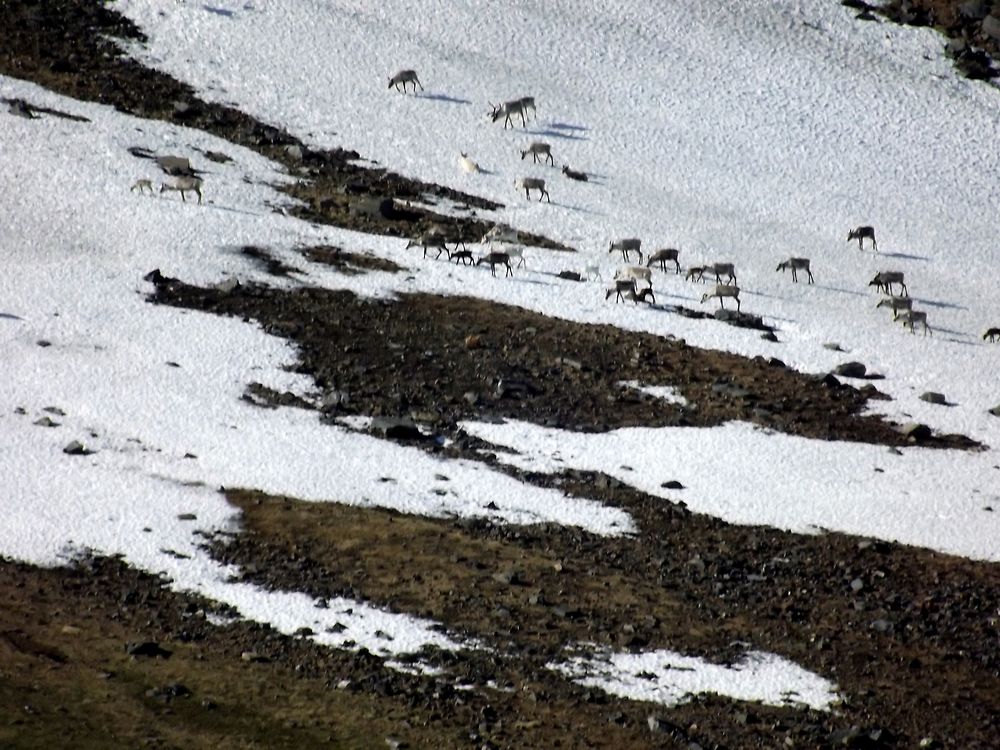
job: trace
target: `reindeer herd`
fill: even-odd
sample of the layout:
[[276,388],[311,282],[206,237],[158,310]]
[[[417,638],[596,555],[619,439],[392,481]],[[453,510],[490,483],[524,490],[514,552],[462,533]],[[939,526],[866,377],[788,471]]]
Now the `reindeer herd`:
[[[656,264],[665,273],[670,262],[677,276],[681,273],[680,250],[672,247],[658,249],[648,255],[644,266],[641,239],[632,237],[609,241],[608,254],[620,253],[625,264],[615,271],[612,287],[605,289],[605,300],[615,295],[615,301],[655,304],[651,271]],[[409,242],[406,247],[422,247],[425,259],[429,250],[436,250],[436,260],[445,254],[448,260],[467,265],[489,265],[492,275],[496,277],[497,267],[503,268],[506,276],[513,276],[512,260],[516,258],[518,267],[525,265],[524,250],[516,230],[497,223],[479,242],[487,246],[487,252],[477,259],[461,240],[452,240],[455,247],[449,247],[444,227],[435,226]],[[925,335],[933,332],[928,323],[926,311],[914,310],[902,271],[878,271],[868,285],[886,295],[875,306],[890,309],[893,321],[899,321],[913,333],[918,324]],[[701,303],[716,299],[724,310],[726,298],[735,302],[737,315],[741,314],[740,288],[737,284],[735,265],[728,261],[687,267],[685,280],[702,282],[714,276],[715,286],[701,297]],[[185,202],[187,192],[196,194],[199,205],[202,201],[202,179],[195,174],[187,160],[176,157],[158,157],[158,164],[175,179],[161,183],[159,192],[177,191]],[[492,122],[503,120],[504,129],[513,126],[517,117],[525,127],[529,117],[537,114],[534,97],[526,96],[496,105],[491,103],[489,116]],[[809,258],[792,256],[778,263],[775,272],[791,271],[792,282],[798,283],[800,272],[805,274],[809,284],[815,283]],[[409,85],[414,93],[424,88],[414,69],[403,69],[388,78],[388,88],[406,93]],[[556,166],[549,143],[534,141],[519,153],[523,162],[530,155],[533,162]],[[538,200],[551,202],[545,180],[537,177],[520,177],[514,184],[530,200],[532,191],[538,192]],[[862,225],[848,231],[847,242],[856,241],[863,252],[866,239],[876,254],[878,249],[874,226]],[[601,280],[600,263],[592,260],[575,279]],[[460,168],[469,173],[481,172],[480,166],[463,151],[459,160]],[[133,191],[154,193],[152,179],[140,178],[130,187]],[[588,181],[588,175],[563,165],[562,172],[569,180]],[[1000,341],[1000,327],[990,327],[981,338],[992,343]],[[632,253],[636,255],[639,265],[629,265]],[[505,249],[493,249],[497,243]]]
[[[605,300],[614,295],[616,303],[627,301],[656,304],[652,281],[652,268],[656,265],[665,273],[670,262],[678,276],[681,272],[679,249],[671,247],[656,250],[648,256],[644,267],[641,239],[632,237],[609,241],[609,254],[621,253],[623,264],[614,274],[613,285],[605,290]],[[515,253],[523,265],[523,247],[517,245],[517,232],[498,224],[483,238],[482,243],[502,242],[509,246],[504,250],[492,250],[475,261],[468,249],[448,248],[440,231],[427,233],[406,246],[423,246],[425,258],[428,248],[437,248],[437,257],[444,253],[457,263],[489,264],[494,277],[498,266],[505,268],[505,275],[513,275],[510,256]],[[868,285],[887,295],[875,307],[888,307],[895,321],[899,321],[913,333],[918,324],[925,334],[932,333],[925,311],[914,310],[902,271],[878,271]],[[727,298],[735,302],[737,315],[741,314],[740,288],[737,284],[735,266],[729,261],[688,267],[685,279],[704,282],[706,275],[715,277],[715,286],[701,297],[701,303],[716,298],[722,309]],[[518,117],[523,128],[536,112],[535,97],[528,96],[490,105],[489,119],[494,123],[502,120],[504,129],[514,128]],[[777,263],[776,272],[790,271],[792,283],[798,283],[800,274],[804,274],[808,284],[815,282],[809,258],[793,256]],[[530,156],[533,164],[556,165],[549,143],[534,141],[519,152],[522,162]],[[515,182],[515,188],[523,190],[528,201],[533,191],[537,193],[537,200],[551,202],[545,179],[537,177],[520,177]],[[874,226],[860,225],[848,231],[847,242],[857,241],[859,250],[864,251],[866,240],[875,253],[879,253]],[[407,84],[423,89],[415,71],[406,69],[398,72],[389,78],[389,87],[406,92]],[[600,280],[600,264],[592,261],[575,277],[590,280]],[[588,181],[588,175],[563,165],[561,171],[569,180]],[[460,159],[461,167],[468,172],[478,172],[480,167],[463,152]],[[992,343],[1000,339],[1000,328],[990,328],[982,336]],[[639,265],[629,265],[632,253],[636,255]],[[898,286],[899,294],[894,293],[893,286]]]

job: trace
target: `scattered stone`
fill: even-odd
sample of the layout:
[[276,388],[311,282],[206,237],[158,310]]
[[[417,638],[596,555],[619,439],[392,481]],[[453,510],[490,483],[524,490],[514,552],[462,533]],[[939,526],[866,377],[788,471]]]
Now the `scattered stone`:
[[240,288],[240,282],[236,279],[228,279],[228,280],[215,284],[212,288],[224,294],[228,294]]
[[853,591],[858,592],[864,589],[865,585],[862,579],[858,578],[854,578],[850,583],[850,587]]
[[581,274],[577,272],[565,270],[558,273],[558,277],[562,279],[576,281],[578,282],[584,280]]
[[45,416],[33,422],[34,425],[46,427],[56,427],[60,426],[60,423],[56,422],[49,417]]
[[170,657],[172,652],[163,648],[157,643],[153,641],[143,641],[141,642],[130,642],[126,644],[126,652],[129,656],[136,657],[162,658],[167,659]]
[[773,331],[768,331],[760,335],[760,339],[767,341],[776,343],[779,340]]
[[192,513],[182,513],[177,516],[178,520],[185,521],[193,521],[197,519],[196,514]]
[[994,407],[988,410],[988,411],[991,415],[1000,417],[1000,405],[998,405]]
[[896,427],[897,431],[912,441],[919,441],[929,439],[932,435],[931,429],[926,425],[920,423],[912,422]]
[[43,339],[39,339],[36,343],[39,347],[46,348],[52,345],[50,341]]
[[63,452],[68,455],[90,455],[96,452],[95,451],[86,447],[84,444],[74,439],[63,448]]
[[480,335],[472,334],[465,337],[464,342],[466,349],[473,350],[478,349],[482,347],[482,340]]
[[925,392],[919,396],[920,400],[930,403],[940,405],[946,405],[947,401],[944,395],[938,392]]
[[873,620],[870,624],[870,628],[880,633],[890,633],[893,629],[893,625],[891,621],[883,618]]
[[843,352],[845,351],[842,346],[838,343],[832,342],[822,343],[823,348],[833,351],[839,352]]
[[834,370],[834,374],[844,377],[857,378],[861,378],[865,377],[867,368],[863,363],[852,361],[838,365]]
[[415,422],[411,418],[388,417],[375,417],[371,423],[370,430],[377,435],[386,439],[405,440],[423,440],[427,438],[420,430]]
[[245,662],[256,663],[265,663],[269,662],[269,658],[254,651],[243,651],[241,654],[241,660]]
[[[168,155],[164,155],[155,158],[155,161],[166,174],[172,176],[190,176],[195,175],[188,158]],[[175,102],[175,112],[186,111],[187,103]],[[183,108],[178,111],[177,107]]]
[[680,482],[676,480],[670,480],[663,483],[660,486],[666,489],[676,490],[680,490],[685,489],[685,486]]

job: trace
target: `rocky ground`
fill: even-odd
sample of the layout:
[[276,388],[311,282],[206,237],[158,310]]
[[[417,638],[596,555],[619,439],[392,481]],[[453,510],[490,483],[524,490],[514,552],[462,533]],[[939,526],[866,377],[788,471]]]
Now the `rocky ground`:
[[[431,619],[494,647],[492,653],[423,654],[445,671],[442,678],[393,671],[369,653],[329,649],[246,622],[224,622],[211,603],[175,593],[116,559],[89,559],[70,569],[44,570],[0,559],[0,747],[199,747],[812,748],[995,747],[1000,731],[1000,568],[903,546],[840,535],[802,536],[766,528],[734,526],[686,511],[680,485],[669,502],[644,495],[608,476],[571,472],[520,478],[629,510],[640,531],[631,539],[602,539],[562,526],[498,527],[484,522],[417,518],[383,510],[309,503],[232,488],[226,496],[243,514],[241,533],[205,540],[212,553],[263,586],[327,597],[342,595]],[[558,320],[479,300],[408,295],[393,303],[360,300],[346,292],[254,286],[199,288],[151,273],[149,301],[239,316],[293,342],[317,388],[309,401],[248,382],[245,397],[267,409],[291,403],[320,411],[327,420],[346,414],[377,415],[377,434],[431,451],[493,462],[457,425],[464,418],[510,417],[572,429],[599,431],[630,425],[712,425],[738,418],[795,435],[901,446],[915,439],[943,449],[974,449],[963,436],[904,434],[881,420],[860,415],[868,398],[879,398],[877,383],[798,374],[780,363],[694,349],[681,341]],[[85,2],[7,0],[0,32],[0,70],[76,97],[204,129],[270,156],[311,181],[290,190],[308,203],[304,218],[395,236],[415,236],[433,221],[444,221],[453,239],[480,237],[487,227],[474,212],[492,207],[487,201],[361,165],[353,152],[312,152],[286,133],[227,108],[201,102],[190,88],[121,57],[111,38],[139,38],[138,31],[107,7]],[[574,685],[543,668],[568,643],[584,641],[621,650],[667,648],[723,662],[737,658],[746,642],[835,680],[845,700],[831,712],[765,707],[705,695],[672,709],[626,701]],[[377,259],[329,247],[303,249],[302,264],[327,263],[347,273],[394,269]],[[652,373],[686,397],[687,408],[621,388],[619,380],[651,381]],[[446,219],[409,204],[444,199],[469,209],[465,219]],[[243,251],[276,276],[295,272],[257,247]],[[412,423],[452,439],[447,448],[420,438]],[[531,243],[560,252],[570,250],[538,236]],[[745,316],[730,324],[759,326]]]

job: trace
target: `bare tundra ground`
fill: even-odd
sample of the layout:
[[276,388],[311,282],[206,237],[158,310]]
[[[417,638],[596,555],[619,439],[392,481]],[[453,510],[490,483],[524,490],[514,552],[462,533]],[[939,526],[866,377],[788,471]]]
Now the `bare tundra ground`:
[[[520,479],[626,509],[639,526],[636,536],[612,540],[557,526],[503,527],[484,522],[425,518],[229,489],[226,497],[243,516],[240,533],[207,539],[205,548],[259,586],[325,597],[342,595],[430,619],[489,646],[490,651],[422,654],[442,669],[440,677],[406,675],[366,652],[331,649],[242,620],[221,625],[214,604],[172,592],[159,580],[112,558],[87,558],[72,568],[42,569],[0,559],[0,747],[332,748],[754,748],[993,748],[1000,733],[1000,652],[998,645],[1000,566],[836,534],[805,536],[758,527],[740,527],[688,512],[680,486],[669,502],[640,493],[608,476],[572,471],[560,476],[521,475]],[[351,397],[321,414],[418,415],[427,428],[454,439],[447,449],[415,442],[422,449],[480,461],[494,460],[456,426],[463,418],[508,417],[590,432],[634,425],[714,425],[736,418],[812,438],[906,445],[892,426],[860,412],[878,393],[796,373],[779,363],[695,349],[679,341],[549,319],[523,310],[475,300],[409,295],[392,304],[358,300],[345,292],[248,286],[225,292],[153,276],[148,300],[238,317],[295,343],[301,368],[322,392],[335,385]],[[201,102],[186,86],[122,58],[107,36],[138,37],[138,31],[109,8],[86,2],[9,0],[0,29],[0,72],[136,113],[205,129],[298,168],[285,149],[295,139],[238,111]],[[566,645],[582,641],[617,650],[670,649],[724,663],[738,659],[746,645],[781,655],[835,682],[844,699],[830,712],[768,707],[705,694],[673,709],[628,701],[574,685],[546,668]],[[319,175],[310,187],[290,188],[311,205],[302,217],[399,237],[419,235],[434,217],[422,210],[385,210],[384,198],[431,194],[478,210],[492,207],[487,200],[355,165],[352,153],[304,151],[303,161]],[[384,261],[331,248],[309,248],[301,263],[328,263],[347,273],[394,269]],[[654,371],[698,408],[686,409],[621,389],[619,380],[642,380]],[[265,408],[309,405],[247,382],[247,396]],[[473,218],[448,220],[450,237],[479,238],[489,225]],[[947,451],[975,447],[963,436],[931,435],[925,443]],[[243,251],[277,276],[290,272],[260,247]],[[537,236],[531,243],[565,253],[558,243]],[[361,198],[377,210],[353,211]],[[516,390],[495,387],[501,381],[521,383]]]

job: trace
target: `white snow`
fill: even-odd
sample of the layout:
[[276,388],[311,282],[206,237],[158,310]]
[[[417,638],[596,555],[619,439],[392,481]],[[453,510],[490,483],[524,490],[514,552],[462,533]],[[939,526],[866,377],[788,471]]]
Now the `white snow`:
[[636,653],[610,653],[597,650],[593,654],[573,657],[564,662],[550,665],[551,669],[565,674],[584,686],[598,687],[618,696],[672,706],[683,703],[700,694],[714,693],[740,700],[759,702],[770,705],[804,705],[817,710],[827,710],[839,698],[833,684],[780,657],[757,651],[748,651],[740,662],[730,665],[715,664],[698,657],[690,657],[667,651]]
[[[361,3],[348,0],[220,0],[211,4],[124,0],[115,5],[150,37],[130,53],[190,84],[205,98],[232,104],[319,147],[348,147],[391,169],[498,200],[506,206],[487,217],[580,248],[579,256],[527,249],[527,268],[506,279],[403,251],[406,242],[306,224],[273,211],[292,202],[272,187],[290,179],[275,163],[212,136],[67,99],[21,81],[0,77],[0,94],[86,117],[88,122],[0,114],[1,166],[4,212],[0,246],[0,452],[7,492],[0,495],[0,555],[53,565],[84,549],[115,555],[287,632],[310,626],[323,643],[356,642],[384,655],[434,645],[475,648],[418,620],[343,601],[319,611],[307,597],[227,583],[233,572],[208,559],[195,532],[234,528],[238,521],[217,488],[237,485],[311,500],[388,507],[416,514],[485,516],[499,523],[556,522],[607,535],[635,531],[627,513],[527,485],[475,462],[438,459],[339,426],[321,425],[312,411],[256,408],[239,398],[250,381],[314,398],[313,384],[291,372],[295,351],[251,324],[146,303],[143,275],[154,268],[196,284],[255,279],[292,286],[307,283],[388,298],[401,291],[472,295],[568,319],[680,337],[693,345],[779,358],[796,369],[819,374],[850,358],[886,376],[876,384],[893,398],[871,406],[895,421],[922,421],[942,432],[962,432],[988,446],[978,454],[807,441],[735,424],[704,430],[627,430],[583,437],[523,424],[466,426],[515,452],[503,460],[533,470],[597,468],[655,495],[669,478],[688,487],[671,498],[734,522],[864,534],[994,562],[1000,559],[997,498],[1000,420],[986,411],[1000,403],[996,375],[1000,347],[980,340],[985,328],[1000,324],[995,284],[1000,232],[1000,121],[996,88],[957,77],[933,31],[854,21],[851,11],[827,0],[642,3],[547,2]],[[612,238],[642,237],[645,249],[679,245],[682,265],[735,261],[744,309],[775,325],[780,343],[763,342],[757,332],[671,314],[673,305],[698,306],[706,287],[655,271],[656,308],[604,301],[604,284],[563,282],[555,273],[598,262],[609,280],[620,260],[606,251]],[[187,156],[205,173],[204,205],[127,190],[138,177],[158,178],[152,163],[129,155],[129,146]],[[911,335],[890,320],[867,283],[877,270],[902,269],[917,308],[927,310],[933,336]],[[347,276],[305,260],[295,249],[320,242],[392,259],[407,271]],[[487,120],[489,103],[533,94],[538,117],[511,131]],[[520,160],[518,150],[537,139],[551,141],[556,162],[592,174],[589,184],[564,180],[557,169]],[[265,278],[237,249],[252,243],[302,270],[288,281]],[[816,285],[794,284],[774,266],[789,255],[811,257]],[[403,67],[416,69],[427,91],[416,95],[387,90],[388,75]],[[553,203],[526,202],[513,185],[522,176],[546,177]],[[862,223],[876,226],[880,254],[846,242],[847,230]],[[934,406],[918,399],[922,391],[943,391],[951,406]],[[75,438],[97,452],[69,457],[61,449]],[[457,164],[464,150],[483,170],[466,174]],[[226,165],[203,158],[208,149],[229,155]],[[660,383],[631,385],[667,397]],[[34,425],[46,415],[59,427]]]

